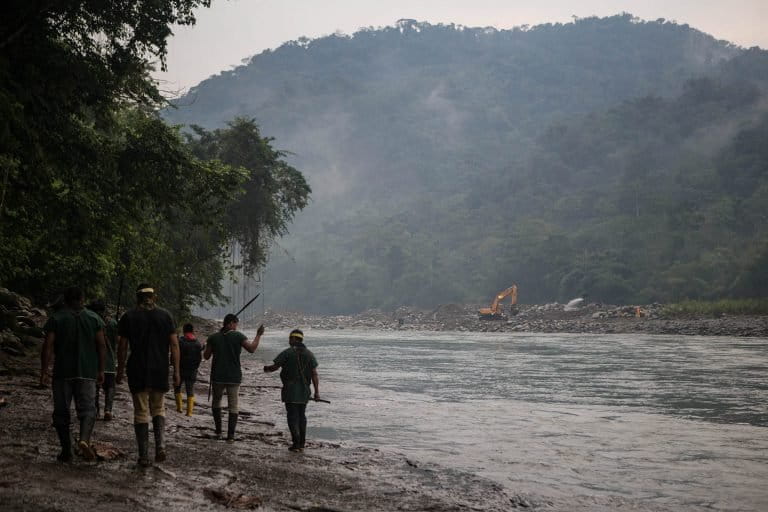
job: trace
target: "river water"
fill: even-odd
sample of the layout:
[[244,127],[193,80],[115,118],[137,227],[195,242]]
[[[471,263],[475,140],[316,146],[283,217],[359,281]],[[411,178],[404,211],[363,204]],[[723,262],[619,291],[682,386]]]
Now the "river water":
[[[321,395],[333,404],[309,404],[309,437],[353,445],[360,444],[400,453],[416,461],[438,464],[492,479],[511,491],[543,499],[562,500],[571,497],[615,497],[664,510],[767,511],[768,499],[768,339],[634,335],[435,333],[359,331],[305,331],[307,344],[320,361]],[[254,356],[267,361],[287,346],[287,333],[269,333]]]

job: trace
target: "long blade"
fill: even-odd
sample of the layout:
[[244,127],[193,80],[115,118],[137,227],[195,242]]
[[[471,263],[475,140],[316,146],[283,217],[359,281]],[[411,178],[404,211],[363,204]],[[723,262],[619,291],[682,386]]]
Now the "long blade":
[[258,293],[236,313],[235,312],[235,316],[237,316],[241,313],[252,303],[260,296],[260,293]]

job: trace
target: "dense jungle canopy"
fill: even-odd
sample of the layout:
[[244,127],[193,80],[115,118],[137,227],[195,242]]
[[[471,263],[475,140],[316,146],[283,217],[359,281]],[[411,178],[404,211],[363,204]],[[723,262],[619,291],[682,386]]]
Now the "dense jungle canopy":
[[739,48],[689,27],[664,20],[644,21],[625,14],[508,30],[431,24],[402,19],[393,27],[363,29],[355,34],[296,40],[252,57],[246,64],[203,81],[163,115],[173,123],[198,124],[211,130],[235,115],[251,116],[290,153],[286,160],[304,172],[314,191],[312,204],[297,217],[290,234],[272,254],[265,277],[272,305],[328,313],[410,305],[427,307],[449,302],[488,302],[495,292],[517,282],[522,302],[562,301],[587,293],[591,300],[617,303],[764,295],[768,281],[768,172],[766,94],[768,59],[764,50]]
[[310,190],[301,173],[284,161],[283,154],[272,147],[272,139],[262,136],[253,119],[235,119],[216,130],[183,133],[164,122],[156,113],[165,103],[149,73],[153,61],[163,65],[171,26],[194,24],[194,9],[210,4],[201,0],[142,0],[133,2],[5,1],[0,27],[0,284],[42,300],[52,300],[63,287],[80,284],[91,298],[102,297],[115,304],[119,289],[125,289],[123,304],[133,295],[130,291],[141,281],[152,283],[159,289],[164,305],[184,315],[194,303],[215,301],[221,297],[220,284],[228,270],[220,255],[234,242],[245,252],[246,271],[262,267],[271,241],[284,234],[293,215],[307,204]]

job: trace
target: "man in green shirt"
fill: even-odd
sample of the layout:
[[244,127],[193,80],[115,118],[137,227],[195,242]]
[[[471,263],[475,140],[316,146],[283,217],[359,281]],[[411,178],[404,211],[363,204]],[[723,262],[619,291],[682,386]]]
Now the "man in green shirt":
[[310,381],[314,388],[314,400],[320,400],[319,389],[319,377],[316,369],[318,364],[313,353],[307,349],[303,342],[304,336],[302,330],[296,329],[289,334],[289,348],[280,353],[273,361],[274,365],[264,366],[264,372],[272,372],[281,368],[280,377],[283,385],[281,393],[281,398],[286,407],[288,425],[292,439],[291,451],[302,451],[305,445],[306,435],[306,406],[311,396]]
[[[110,421],[112,418],[112,412],[116,386],[115,382],[116,374],[117,334],[117,322],[112,318],[106,316],[106,308],[105,303],[101,300],[97,300],[90,303],[87,308],[98,314],[105,324],[106,357],[104,375],[104,381],[101,387],[105,393],[104,406],[104,421]],[[96,417],[99,418],[100,404],[100,390],[98,385],[96,391]]]
[[213,392],[212,412],[214,419],[216,436],[220,438],[222,431],[222,411],[221,404],[223,393],[227,392],[228,416],[228,430],[227,441],[233,443],[238,416],[238,395],[242,376],[240,357],[243,347],[251,354],[257,349],[260,339],[264,332],[264,326],[260,325],[253,340],[249,342],[244,334],[237,330],[239,319],[233,314],[226,314],[221,331],[211,336],[207,339],[204,357],[207,361],[213,356],[210,379]]
[[90,443],[91,435],[95,421],[95,402],[96,386],[102,384],[104,380],[105,348],[104,323],[98,315],[84,308],[84,296],[81,289],[73,287],[66,290],[64,294],[65,306],[51,315],[45,325],[45,339],[41,354],[41,385],[45,386],[50,383],[49,369],[51,357],[54,357],[52,386],[54,406],[53,423],[58,435],[62,450],[57,459],[62,462],[69,462],[72,458],[70,431],[70,408],[74,397],[77,415],[80,425],[80,435],[78,447],[82,456],[88,460],[94,460],[96,454]]

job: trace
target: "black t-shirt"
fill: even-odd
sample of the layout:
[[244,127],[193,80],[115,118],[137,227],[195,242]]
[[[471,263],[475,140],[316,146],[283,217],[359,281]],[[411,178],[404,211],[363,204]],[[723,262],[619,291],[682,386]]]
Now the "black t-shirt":
[[179,339],[180,353],[180,371],[182,378],[188,379],[196,376],[196,373],[202,360],[202,355],[203,347],[200,341],[196,339],[189,339],[185,336],[183,336]]
[[169,358],[170,336],[175,333],[175,323],[169,312],[161,308],[156,307],[152,309],[136,308],[125,313],[120,320],[118,326],[119,335],[128,339],[130,350],[126,371],[131,394],[150,389],[160,391],[169,391]]

